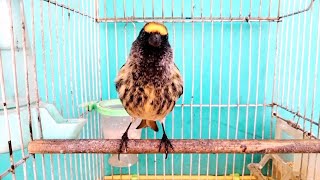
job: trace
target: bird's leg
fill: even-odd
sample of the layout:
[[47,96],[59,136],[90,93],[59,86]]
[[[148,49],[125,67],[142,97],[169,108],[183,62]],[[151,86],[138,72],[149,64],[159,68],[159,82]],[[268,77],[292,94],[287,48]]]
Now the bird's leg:
[[171,149],[174,150],[173,146],[172,145],[165,132],[164,125],[162,121],[161,123],[163,131],[163,135],[161,140],[159,148],[159,153],[160,151],[162,146],[162,142],[164,144],[165,148],[165,155],[166,153],[165,159],[167,159],[169,147],[169,145]]
[[124,144],[125,152],[127,151],[127,150],[129,138],[128,137],[128,131],[132,123],[132,120],[126,130],[122,136],[118,153],[118,160],[120,160],[120,153],[122,153],[122,148]]

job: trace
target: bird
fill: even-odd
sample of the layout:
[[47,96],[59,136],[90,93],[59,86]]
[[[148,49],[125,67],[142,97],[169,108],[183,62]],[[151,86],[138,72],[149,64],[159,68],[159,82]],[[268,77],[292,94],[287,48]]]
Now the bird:
[[174,62],[173,55],[173,50],[169,42],[167,28],[164,24],[156,22],[147,22],[140,31],[138,36],[132,44],[128,57],[123,65],[118,72],[115,81],[116,90],[119,98],[124,108],[131,118],[131,122],[122,136],[120,143],[118,158],[124,147],[125,152],[127,151],[128,141],[128,131],[132,123],[138,119],[142,119],[140,123],[136,128],[137,129],[145,128],[149,127],[157,133],[159,129],[155,121],[160,121],[162,126],[163,134],[160,142],[159,149],[159,153],[163,144],[164,145],[166,158],[167,159],[169,147],[174,151],[174,149],[166,134],[164,126],[165,117],[173,110],[177,101],[183,93],[183,79],[178,68]]

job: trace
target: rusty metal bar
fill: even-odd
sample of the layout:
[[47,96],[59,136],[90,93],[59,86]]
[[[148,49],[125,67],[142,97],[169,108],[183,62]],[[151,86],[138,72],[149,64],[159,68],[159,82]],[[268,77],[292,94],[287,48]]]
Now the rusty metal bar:
[[279,19],[281,19],[292,16],[303,13],[310,10],[313,6],[315,0],[311,0],[307,8],[306,8],[302,10],[297,11],[292,13],[284,14],[286,15],[279,16]]
[[81,10],[77,10],[74,8],[72,8],[64,4],[60,3],[57,2],[57,1],[45,0],[41,0],[48,3],[59,7],[73,12],[82,16],[87,17],[95,21],[97,19],[88,14],[81,12]]
[[67,5],[59,3],[55,1],[43,0],[44,1],[51,4],[56,5],[60,7],[74,12],[78,14],[89,18],[99,23],[100,22],[129,22],[127,21],[134,22],[146,22],[151,21],[172,22],[203,22],[220,21],[218,22],[225,21],[238,21],[242,22],[247,21],[245,22],[252,21],[267,21],[276,22],[281,21],[281,19],[309,11],[312,7],[314,3],[315,0],[311,0],[310,3],[307,8],[291,13],[287,14],[277,17],[269,17],[271,16],[265,17],[220,17],[216,18],[210,17],[185,17],[187,18],[179,17],[170,17],[166,18],[166,17],[138,18],[133,17],[121,18],[104,18],[94,17],[88,14],[83,13],[80,11],[73,8],[67,6]]
[[[174,152],[170,148],[170,153],[263,153],[320,153],[320,139],[312,139],[268,140],[212,140],[206,139],[190,140],[192,139],[184,140],[175,139],[171,141],[174,148]],[[103,139],[95,140],[97,139],[78,139],[76,140],[37,140],[30,142],[28,149],[29,153],[33,154],[52,153],[118,153],[118,151],[120,140],[116,139],[111,140]],[[135,140],[129,140],[128,145],[127,153],[133,154],[158,153],[158,151],[160,140]],[[163,147],[159,153],[164,153],[164,149]]]
[[159,22],[228,22],[232,21],[237,22],[253,22],[264,21],[279,22],[280,19],[277,17],[231,17],[233,18],[227,17],[162,17],[147,17],[143,18],[137,17],[130,17],[122,18],[116,17],[118,18],[97,18],[97,20],[96,20],[98,23],[103,22],[152,22],[150,21]]
[[273,106],[276,106],[286,111],[291,113],[295,116],[299,118],[303,119],[317,126],[320,126],[320,124],[312,119],[308,118],[304,116],[300,113],[298,112],[300,111],[295,112],[295,111],[281,105],[276,103],[273,103]]
[[311,0],[307,8],[294,12],[286,14],[281,16],[278,13],[278,17],[253,17],[247,16],[249,17],[215,17],[154,17],[154,16],[149,18],[145,17],[140,18],[138,17],[113,18],[96,18],[96,22],[100,23],[101,22],[148,22],[152,21],[167,22],[216,22],[214,21],[221,22],[226,22],[230,21],[239,22],[249,22],[249,21],[253,22],[262,21],[275,22],[279,22],[283,19],[292,16],[306,12],[310,10],[313,6],[315,0]]
[[[14,170],[15,169],[19,166],[25,163],[26,163],[27,159],[33,156],[30,154],[29,154],[27,155],[20,160],[18,161],[14,164]],[[9,168],[1,174],[0,175],[0,179],[6,177],[9,173],[13,171],[13,169],[12,169],[13,167],[11,167]]]

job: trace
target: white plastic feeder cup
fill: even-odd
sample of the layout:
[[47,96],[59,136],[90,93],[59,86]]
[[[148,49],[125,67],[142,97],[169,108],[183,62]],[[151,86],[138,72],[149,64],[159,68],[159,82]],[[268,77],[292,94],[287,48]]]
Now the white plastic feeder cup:
[[[131,117],[127,113],[123,107],[119,99],[115,99],[111,100],[102,101],[97,104],[97,109],[101,116],[101,120],[103,135],[104,139],[120,139],[131,121]],[[128,167],[138,162],[138,154],[120,154],[120,161],[118,158],[118,154],[112,154],[108,161],[110,165],[117,167]],[[133,122],[128,132],[129,139],[141,139],[141,129],[135,129],[139,124],[141,120],[140,119]]]

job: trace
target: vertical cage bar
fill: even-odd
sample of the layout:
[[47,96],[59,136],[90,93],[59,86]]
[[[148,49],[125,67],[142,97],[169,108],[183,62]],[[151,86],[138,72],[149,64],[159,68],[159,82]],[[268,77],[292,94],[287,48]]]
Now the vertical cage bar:
[[[71,44],[72,46],[71,39],[74,38],[75,33],[74,32],[72,37],[70,27],[71,21],[71,13],[69,9],[68,12],[68,30],[67,32],[68,36],[68,52],[69,58],[68,56],[69,62],[69,77],[70,91],[70,95],[72,110],[72,115],[70,116],[74,117],[76,116],[74,107],[76,107],[75,103],[74,92],[74,85],[72,79],[73,81],[73,77],[72,60],[72,56],[75,50],[75,48],[72,50]],[[67,5],[70,6],[69,1],[70,0],[67,0]],[[75,27],[72,28],[75,29]],[[74,155],[73,157],[75,157]],[[74,39],[73,40],[74,42]]]
[[68,170],[66,156],[68,155],[64,154],[63,156],[64,164],[64,169],[65,179],[68,179],[69,175],[68,177]]
[[[100,100],[99,95],[98,96],[99,92],[98,86],[99,88],[98,81],[98,64],[100,59],[97,56],[97,48],[99,48],[98,44],[97,46],[98,38],[97,40],[98,33],[97,35],[96,25],[95,21],[91,21],[92,25],[93,35],[94,42],[93,47],[93,54],[92,58],[93,58],[94,71],[95,93],[95,97],[94,95],[95,100]],[[94,128],[93,130],[94,134],[93,138],[98,139],[99,137],[97,132],[99,132],[100,127],[99,116],[97,112],[95,112],[94,115],[95,119],[94,124]],[[98,154],[94,154],[95,166],[94,165],[95,173],[95,179],[103,178],[100,176],[99,169],[99,156]],[[97,19],[97,11],[98,11],[97,7],[98,5],[96,0],[92,0],[92,2],[96,5],[92,6],[92,13],[95,19]]]
[[[28,71],[27,52],[26,41],[27,41],[26,25],[24,9],[23,0],[19,2],[20,6],[20,11],[22,28],[23,40],[23,51],[24,63],[25,79],[26,95],[28,114],[28,118],[30,135],[30,139],[33,140],[32,128],[31,119],[30,99],[29,86],[29,76]],[[27,159],[26,158],[24,150],[22,135],[22,128],[20,128],[21,140],[22,141],[21,145],[22,155],[23,159]],[[24,179],[26,180],[28,179],[27,177],[28,173],[27,172],[27,167],[25,162],[23,165],[24,170],[23,171],[24,175]],[[1,62],[1,58],[0,60]]]
[[123,13],[125,19],[126,17],[126,0],[123,0]]
[[[285,24],[279,24],[280,28],[281,28],[279,40],[279,47],[277,56],[277,66],[276,66],[274,71],[275,71],[277,75],[277,79],[274,83],[277,89],[274,93],[275,93],[275,102],[280,102],[281,100],[280,94],[281,78],[281,74],[280,70],[284,67],[282,67],[282,62],[283,46],[285,40],[284,39],[285,35],[283,34],[284,32],[284,28]],[[277,114],[278,111],[277,106],[275,110]],[[283,11],[285,11],[285,6],[283,6]],[[288,13],[288,8],[287,11]],[[272,129],[272,126],[271,127]]]
[[[317,84],[318,72],[318,62],[319,58],[320,40],[320,31],[319,33],[320,27],[320,22],[318,22],[318,25],[317,30],[318,28],[317,34],[316,53],[315,64],[314,81],[313,93],[312,104],[311,119],[313,119],[314,113],[314,106],[316,99],[315,101],[316,93]],[[315,168],[318,160],[318,154],[316,154],[315,162],[314,166]],[[318,133],[317,137],[319,138],[320,136],[319,125],[318,127]],[[320,17],[320,8],[318,8],[318,16],[316,17]],[[313,177],[316,178],[316,171],[314,171]],[[320,123],[320,117],[319,115],[319,119],[318,123]],[[311,130],[310,132],[312,132]],[[320,6],[320,3],[319,4]]]
[[[239,126],[240,112],[240,84],[241,72],[241,68],[242,50],[242,35],[243,23],[241,23],[240,26],[239,44],[239,51],[238,60],[237,77],[237,104],[238,102],[237,110],[236,125],[235,138],[238,139],[238,130]],[[234,175],[235,169],[236,159],[236,154],[233,154],[233,162],[232,171]],[[240,18],[242,14],[242,9],[240,6],[240,16],[239,14]],[[242,0],[240,2],[242,5]]]
[[[199,137],[201,140],[202,136],[202,112],[203,96],[202,98],[203,92],[202,86],[203,84],[203,70],[204,52],[204,23],[202,20],[201,27],[201,49],[200,66],[200,116],[199,127],[200,125],[199,134],[200,135]],[[201,154],[198,154],[198,176],[200,176],[201,164]],[[200,12],[201,20],[203,17],[203,0],[200,1],[201,7]]]
[[[20,3],[20,11],[22,27],[23,40],[24,66],[25,77],[26,95],[28,114],[28,118],[30,135],[30,139],[33,140],[32,127],[31,113],[30,102],[29,83],[28,65],[26,57],[26,37],[27,35],[25,29],[25,24],[26,24],[24,12],[24,4],[23,0],[21,0]],[[34,179],[37,179],[36,173],[36,165],[34,157],[34,155],[32,159],[33,163],[33,167]],[[28,175],[26,168],[26,162],[24,165],[24,179],[26,180],[27,178],[27,173]],[[25,158],[25,156],[23,153],[23,158]],[[0,56],[0,60],[1,62],[1,58]]]
[[0,50],[0,78],[1,88],[2,98],[4,113],[6,127],[8,130],[8,147],[10,154],[9,152],[10,159],[10,163],[12,175],[12,179],[14,179],[15,180],[16,178],[14,166],[14,160],[12,152],[11,136],[10,123],[9,119],[8,118],[8,112],[6,104],[5,89],[4,83],[5,85],[4,78],[2,60],[2,54]]
[[281,15],[280,13],[282,12],[280,12],[281,6],[281,0],[278,0],[278,11],[277,15],[278,19]]
[[[308,103],[309,93],[308,88],[309,90],[309,80],[311,79],[310,76],[310,68],[311,50],[311,43],[313,39],[312,38],[313,22],[313,18],[312,11],[313,13],[313,8],[311,8],[310,13],[310,21],[309,34],[308,51],[307,69],[307,76],[306,89],[305,102],[304,107],[304,111],[303,116],[304,116],[303,120],[304,120],[303,124],[303,129],[306,129],[306,122],[305,118],[307,117],[307,108],[310,108]],[[310,154],[309,152],[307,155],[307,168],[306,166],[307,171],[309,170]],[[312,135],[312,124],[314,123],[310,123],[310,132]],[[316,167],[317,166],[313,167],[315,169]],[[302,167],[302,162],[301,165]],[[312,118],[311,120],[313,120]],[[311,139],[311,136],[310,137]]]
[[[73,70],[73,78],[70,77],[73,85],[75,86],[72,86],[72,96],[76,104],[79,104],[78,92],[77,83],[78,85],[77,76],[76,59],[76,34],[78,33],[73,33],[73,52],[71,61],[73,65],[73,68],[70,66],[71,69],[74,69],[70,71],[71,75]],[[76,174],[75,175],[76,180],[81,179],[82,176],[79,177],[79,173],[82,175],[82,164],[81,155],[74,155],[75,163],[75,170]],[[73,13],[73,29],[76,29],[76,15],[77,14]],[[78,26],[78,30],[79,30],[77,39],[80,41],[79,33],[80,31],[80,22],[79,20]],[[77,110],[77,116],[80,114],[79,109],[78,107]],[[80,169],[78,173],[78,157],[79,159],[79,165]],[[79,61],[81,59],[80,55],[79,57]],[[74,82],[72,81],[73,79],[74,81]]]
[[[291,86],[291,73],[292,75],[291,69],[292,61],[292,57],[293,47],[292,49],[293,41],[293,33],[294,25],[295,17],[291,17],[291,35],[290,39],[292,40],[290,44],[290,48],[288,49],[290,49],[289,60],[289,69],[288,82],[286,95],[287,95],[286,103],[285,107],[288,108],[289,98],[290,96],[289,95],[290,93],[288,92],[292,89],[290,88]],[[294,1],[293,6],[293,11],[296,5],[296,1]]]
[[51,21],[51,13],[50,0],[49,0],[48,5],[48,10],[49,32],[49,36],[50,52],[50,57],[51,73],[51,77],[52,99],[55,105],[55,91],[54,74],[54,66],[53,57],[52,40],[52,33],[51,28],[52,30]]
[[33,42],[32,47],[33,51],[33,63],[35,76],[34,78],[35,82],[36,100],[37,104],[36,108],[38,115],[38,121],[39,135],[41,140],[43,137],[42,131],[41,118],[39,111],[39,98],[38,83],[36,67],[36,47],[35,34],[34,15],[34,0],[31,0],[31,9],[32,23],[33,31],[32,29]]
[[[82,69],[84,58],[85,60],[84,53],[84,47],[83,45],[85,41],[84,40],[84,18],[85,17],[81,16],[79,21],[78,28],[80,32],[82,32],[82,35],[78,34],[79,44],[79,49],[83,49],[79,52],[79,70],[80,88],[80,102],[83,103],[84,101],[84,92],[83,87],[84,82],[83,77],[83,67]],[[84,175],[87,175],[87,162],[86,155],[79,154],[80,164],[80,170],[81,176],[80,174],[81,179],[86,179],[88,178]],[[81,3],[79,3],[79,9],[80,11],[83,7],[83,0],[81,0]],[[85,138],[85,128],[83,128],[82,133],[82,138]],[[83,164],[85,165],[82,165],[82,156],[83,158]],[[88,126],[87,124],[86,126]]]
[[[110,73],[109,56],[109,47],[107,41],[108,43],[108,24],[106,21],[105,26],[105,32],[106,40],[105,38],[106,46],[106,50],[105,48],[106,54],[106,60],[107,78],[107,98],[110,99]],[[102,167],[101,171],[103,171],[105,166],[104,165],[104,155],[101,155],[101,165]],[[104,10],[105,8],[104,15],[106,18],[107,14],[107,1],[105,0],[104,3]],[[102,139],[103,137],[103,133],[102,126],[100,126],[100,135]],[[102,78],[100,81],[100,90],[102,89],[101,84]],[[100,28],[98,25],[98,32],[100,35]],[[110,165],[110,172],[112,172],[112,168]],[[100,47],[98,50],[99,54],[100,54]],[[101,92],[101,99],[102,97],[102,90]],[[99,47],[101,46],[99,42]],[[99,74],[101,74],[101,69],[100,72]],[[100,39],[99,37],[98,39]],[[100,57],[100,55],[98,56]],[[113,179],[113,176],[112,177]]]
[[[261,37],[262,25],[260,21],[259,24],[259,29],[258,46],[258,54],[257,71],[256,85],[255,94],[256,94],[255,99],[255,104],[256,104],[254,108],[255,108],[254,115],[254,121],[253,138],[256,139],[256,126],[257,122],[258,106],[259,89],[260,75],[260,69],[261,51]],[[254,158],[254,154],[252,154],[251,157],[251,163],[253,163]],[[261,6],[261,0],[260,2],[260,8]],[[260,15],[260,10],[259,13]],[[263,126],[262,129],[264,128]]]
[[[32,40],[31,45],[32,55],[32,59],[34,70],[33,68],[35,75],[34,80],[35,82],[36,104],[36,108],[38,115],[39,113],[39,98],[37,80],[36,62],[36,49],[35,32],[35,24],[34,7],[34,0],[31,0],[31,13],[32,21],[31,19],[32,29]],[[34,179],[36,180],[38,179],[37,174],[37,170],[35,158],[35,155],[33,155],[33,169]],[[38,127],[40,131],[40,137],[42,137],[42,133],[41,120],[39,115],[38,117],[38,123],[39,121]],[[29,126],[32,125],[32,121],[30,119],[29,123]]]
[[[64,16],[65,12],[65,8],[62,8],[62,29],[62,35],[63,33],[61,40],[62,40],[63,52],[64,73],[64,78],[65,84],[64,82],[65,96],[65,105],[64,107],[64,103],[61,102],[61,108],[64,109],[63,107],[67,108],[66,109],[65,111],[68,118],[70,117],[69,110],[68,93],[67,75],[67,68],[66,51],[66,47],[65,22],[65,18]],[[66,179],[68,179],[67,155],[65,154],[64,156],[63,154],[64,160],[65,178]],[[69,172],[70,172],[70,176],[72,180],[73,179],[72,170],[72,164],[71,164]],[[71,155],[69,155],[70,159],[71,161]],[[61,75],[59,72],[59,76]],[[62,97],[62,93],[61,91],[61,95]]]
[[[312,35],[313,25],[313,19],[312,10],[314,9],[311,9],[310,16],[309,32],[308,49],[307,67],[307,71],[306,88],[305,100],[304,105],[304,110],[303,114],[304,118],[304,130],[305,128],[306,121],[305,119],[307,115],[307,111],[309,103],[308,104],[309,94],[308,88],[309,89],[310,82],[309,82],[311,78],[310,77],[310,68],[311,50]],[[310,123],[310,124],[312,128],[312,123]],[[310,132],[312,132],[311,130]]]
[[[90,94],[90,88],[87,89],[88,86],[90,86],[90,80],[88,76],[87,75],[87,70],[89,66],[89,50],[88,43],[84,43],[83,48],[83,57],[84,55],[83,62],[83,78],[84,86],[82,87],[84,90],[84,95],[83,93],[84,99],[83,103],[84,102],[87,102],[90,97],[89,92]],[[85,168],[86,166],[85,173],[85,177],[86,179],[90,179],[91,175],[91,159],[89,154],[86,154],[84,155],[85,159]],[[85,33],[83,34],[83,38],[84,42],[89,42],[89,28],[88,21],[86,17],[83,17],[83,29]],[[90,133],[89,135],[90,129],[90,127],[91,123],[87,123],[86,128],[84,135],[85,139],[90,138]],[[86,1],[82,1],[82,10],[87,13],[87,10],[88,4],[85,4]],[[89,121],[92,121],[91,113],[90,113],[86,115]]]
[[[311,116],[312,121],[314,118],[315,108],[316,94],[318,74],[318,67],[319,69],[318,63],[319,59],[320,39],[320,22],[318,22],[317,31],[316,51],[315,66],[314,74],[313,87],[313,94],[312,101]],[[320,8],[318,8],[318,16],[316,17],[320,17]],[[320,6],[320,3],[319,4]],[[312,126],[312,123],[311,124]]]
[[[259,29],[258,46],[258,58],[257,71],[256,86],[255,95],[256,93],[255,102],[254,123],[253,138],[256,139],[256,126],[257,122],[258,106],[259,89],[260,73],[260,69],[261,51],[261,38],[262,24],[263,23],[259,22]],[[260,0],[259,5],[259,13],[258,17],[260,17],[261,16],[262,0]],[[254,154],[252,154],[251,159],[251,163],[253,163],[254,158]],[[264,129],[264,126],[261,128]]]
[[[184,41],[185,43],[184,36],[184,22],[182,22],[182,64],[183,82],[185,82],[185,54]],[[181,137],[183,140],[184,136],[184,106],[182,106],[181,109]],[[183,173],[184,155],[185,154],[181,154],[181,163],[180,174],[182,177]],[[180,1],[182,2],[181,9],[182,7],[181,16],[183,19],[184,15],[184,1]],[[185,93],[183,93],[182,96],[182,104],[185,104]]]
[[[56,24],[56,41],[57,57],[57,62],[58,76],[58,80],[59,96],[59,101],[61,105],[62,103],[62,90],[61,73],[61,67],[60,50],[60,39],[59,35],[60,31],[58,29],[59,25],[58,16],[58,8],[57,1],[55,1],[55,8]],[[61,114],[63,114],[63,106],[61,106],[60,109]]]
[[[110,85],[110,73],[109,56],[109,46],[107,42],[109,42],[108,39],[108,22],[106,22],[105,25],[106,27],[105,28],[106,40],[105,38],[106,46],[106,60],[107,76],[107,85],[108,83],[107,90],[107,98],[109,99],[111,98]],[[105,18],[107,15],[107,10],[106,6],[107,8],[106,2],[108,1],[105,1],[105,9],[104,14]]]
[[[194,103],[194,99],[195,93],[194,95],[195,83],[195,67],[194,69],[195,63],[195,52],[194,47],[195,42],[194,29],[194,23],[192,20],[192,86],[191,92],[192,96],[190,104],[191,118],[190,131],[190,138],[193,139],[193,133],[194,121],[193,114],[194,112],[193,107]],[[193,163],[193,154],[190,154],[190,176],[192,175]],[[191,18],[194,18],[194,0],[192,0],[191,7]]]
[[[306,24],[306,13],[304,13],[304,18],[303,29],[302,46],[301,61],[300,70],[300,74],[299,78],[300,76],[299,91],[298,99],[297,110],[295,111],[299,112],[300,110],[301,101],[302,85],[303,69],[304,65],[304,61],[303,61],[305,53],[305,40]],[[300,168],[299,172],[301,175],[302,171],[302,160],[301,158],[300,164]],[[303,121],[303,130],[305,129],[305,125]],[[298,118],[298,120],[297,124],[299,123],[299,119],[301,118]],[[302,155],[303,157],[303,154]]]
[[[296,95],[296,83],[298,64],[297,64],[299,60],[299,55],[297,54],[301,51],[296,51],[295,56],[296,57],[295,60],[295,65],[294,76],[293,78],[295,79],[293,83],[293,91],[291,99],[293,100],[291,102],[292,106],[291,104],[291,109],[294,110],[294,107]],[[301,14],[299,14],[298,17],[298,27],[297,34],[300,35],[300,30]],[[301,48],[300,47],[299,38],[299,36],[297,36],[297,40],[296,45],[297,43],[297,49]],[[302,5],[302,0],[300,0],[299,3],[299,9]]]
[[[70,20],[71,13],[69,9],[68,8],[67,14],[68,12],[68,22],[67,20],[68,28],[67,32],[68,36],[68,47],[69,71],[69,81],[66,80],[68,79],[65,79],[66,83],[69,82],[70,86],[70,97],[72,109],[71,111],[72,115],[70,116],[75,117],[75,112],[74,107],[76,107],[74,101],[74,93],[73,89],[74,89],[73,79],[72,60],[72,53],[71,43],[72,45],[71,37],[72,37],[70,29],[70,24],[71,18]],[[69,155],[69,161],[70,171],[70,175],[72,180],[75,178],[77,180],[78,180],[77,156],[75,155]],[[69,8],[70,4],[69,0],[67,0],[67,5]],[[75,168],[73,168],[73,158],[75,161]],[[66,91],[66,96],[68,96],[68,94]],[[73,171],[75,171],[75,175],[74,176]],[[65,72],[67,71],[65,68]],[[67,107],[68,109],[68,106]]]
[[[177,48],[176,47],[176,35],[175,24],[176,23],[172,22],[172,26],[173,42],[173,49]],[[173,107],[172,114],[172,122],[171,126],[172,132],[172,137],[170,138],[174,139],[175,138],[174,133],[175,125],[174,127],[175,119],[174,109]],[[171,176],[174,176],[174,154],[172,154],[171,157]],[[171,0],[171,18],[173,18],[174,14],[174,0]],[[173,58],[175,61],[175,51],[173,54]],[[162,6],[163,8],[165,7],[163,6]]]
[[[211,108],[212,102],[212,96],[213,92],[212,88],[213,84],[212,85],[213,75],[213,55],[214,55],[212,50],[210,52],[210,84],[209,104],[209,127],[208,138],[211,139],[211,133],[212,127],[211,129],[212,123],[212,106]],[[211,25],[211,34],[210,45],[210,49],[215,49],[214,48],[214,24],[212,20]],[[209,176],[210,168],[210,154],[207,155],[207,161],[206,174],[207,178]],[[210,17],[212,17],[212,8],[213,0],[210,0]]]
[[[239,52],[238,59],[237,76],[237,105],[238,103],[237,109],[236,126],[235,135],[235,139],[238,139],[238,131],[239,125],[240,107],[240,84],[241,68],[242,50],[242,31],[243,23],[241,23],[240,26],[239,43]],[[235,173],[236,155],[237,154],[233,154],[232,172],[233,174]],[[242,0],[240,0],[240,4],[239,17],[243,16],[242,15]]]
[[[267,93],[268,81],[269,64],[270,58],[270,39],[271,35],[270,30],[271,22],[269,22],[268,25],[268,43],[267,48],[266,65],[265,77],[264,90],[264,101],[263,112],[262,127],[263,125],[262,132],[262,139],[266,138],[265,137],[265,129],[266,123],[265,125],[266,115]],[[268,17],[270,17],[270,9],[269,7]],[[270,7],[272,4],[272,0],[270,0]],[[270,136],[269,138],[271,138]],[[267,172],[269,172],[268,170]]]
[[[284,55],[284,65],[282,75],[283,79],[282,86],[282,90],[281,101],[279,103],[282,105],[285,103],[283,102],[285,94],[284,93],[285,85],[287,70],[287,59],[288,53],[287,55],[288,51],[288,38],[289,40],[288,36],[289,32],[288,34],[289,26],[288,28],[290,20],[290,18],[286,23],[286,28],[285,26],[286,31],[285,40],[285,52],[283,53]],[[287,14],[288,12],[289,14],[291,7],[291,1],[289,1],[288,6]],[[291,20],[293,21],[293,19],[291,16]],[[294,10],[294,5],[293,8]]]
[[[157,177],[157,156],[158,155],[154,154],[154,174],[155,178],[154,176],[155,180]],[[152,133],[154,134],[154,139],[156,139],[156,132]]]
[[143,3],[142,7],[143,19],[145,18],[145,0],[142,0],[142,5]]
[[[140,174],[140,164],[138,160],[137,165],[137,175],[139,178]],[[135,23],[133,23],[134,29],[134,34],[132,42],[133,41],[134,41],[137,35],[136,34],[136,27]],[[133,14],[135,18],[135,0],[134,1],[134,7]],[[138,154],[138,158],[139,160],[139,156]]]
[[[12,66],[14,91],[15,101],[16,111],[19,123],[19,136],[21,149],[22,157],[25,158],[22,130],[20,111],[19,99],[18,88],[17,78],[16,61],[15,47],[14,42],[15,42],[14,35],[13,17],[12,12],[12,6],[11,1],[7,1],[9,17],[10,17],[9,23],[10,33],[10,37],[11,43],[10,41],[11,56]],[[6,103],[5,84],[3,74],[3,73],[1,53],[0,51],[1,71],[1,87],[2,95],[5,119],[6,119],[6,124],[8,131],[8,144],[11,167],[12,179],[16,179],[15,171],[13,154],[12,147],[11,135],[10,124],[8,117],[8,113]],[[23,57],[25,63],[26,61],[26,49],[25,40],[26,40],[24,36],[25,35],[24,30],[24,23],[22,20],[22,25],[23,31],[22,29],[23,37]],[[26,166],[24,162],[24,168],[23,170],[24,174],[25,179],[26,177]]]
[[[278,77],[277,78],[277,82],[275,82],[277,87],[277,89],[275,97],[276,100],[275,101],[279,103],[281,102],[280,91],[281,82],[282,78],[281,79],[281,74],[280,70],[284,67],[282,67],[282,62],[283,48],[284,50],[283,46],[285,39],[284,31],[286,22],[279,24],[281,29],[279,41],[280,46],[279,47],[278,61],[279,61],[277,65],[278,65],[276,70],[274,71],[278,71],[277,73]],[[285,13],[285,6],[282,6],[280,9],[280,3],[279,5],[279,9],[280,13]],[[276,112],[278,112],[277,106],[276,108]],[[289,9],[289,7],[287,10],[288,13]]]
[[[60,156],[61,157],[58,153],[58,155],[56,155],[58,168],[58,176],[59,180],[63,179],[62,178],[61,167],[61,162],[60,158],[61,160]],[[50,158],[51,159],[52,159],[51,155]]]
[[[118,56],[118,35],[117,28],[117,24],[118,23],[114,22],[114,26],[115,38],[115,47],[116,55],[115,53],[116,57],[116,72],[118,72],[118,65],[119,61]],[[114,3],[113,11],[114,9],[114,18],[117,19],[117,15],[116,11],[117,13],[116,2],[118,1],[114,0],[113,4]]]
[[164,18],[164,0],[162,0],[162,18]]
[[[218,105],[219,103],[218,110],[218,124],[217,135],[217,139],[220,139],[220,134],[221,126],[220,128],[221,122],[221,112],[222,94],[222,71],[223,53],[223,48],[224,30],[224,23],[225,22],[221,21],[221,32],[220,30],[221,35],[220,40],[220,51],[219,68],[219,88],[218,92],[219,100]],[[218,168],[219,156],[220,155],[216,154],[216,165],[215,176],[217,179],[218,175]],[[222,2],[224,1],[220,0],[220,17],[222,17]]]
[[[230,133],[230,110],[231,92],[232,68],[232,49],[233,35],[232,37],[233,29],[233,23],[231,20],[230,25],[230,44],[229,63],[229,67],[228,72],[229,70],[228,81],[228,96],[227,113],[227,137],[225,138],[229,139]],[[227,176],[228,166],[228,160],[229,156],[230,155],[226,154],[225,167],[224,174],[225,178]],[[232,0],[230,0],[230,10],[229,8],[230,14],[230,19],[232,16]]]
[[301,95],[302,91],[302,83],[303,71],[304,61],[303,61],[305,53],[305,44],[306,28],[306,13],[304,13],[304,18],[303,29],[302,46],[301,60],[300,71],[300,77],[299,75],[300,79],[299,90],[298,101],[297,112],[300,112]]
[[[88,48],[89,54],[88,56],[89,60],[87,64],[88,64],[88,75],[89,87],[93,87],[92,88],[88,88],[89,94],[90,95],[89,99],[90,101],[95,100],[95,94],[94,96],[95,86],[94,75],[95,73],[93,64],[94,62],[94,46],[95,40],[93,36],[93,28],[92,24],[93,22],[90,18],[86,18],[88,22],[87,22],[89,30],[88,37],[88,43],[89,41],[89,40],[93,40],[93,42],[91,46],[87,45],[91,48]],[[92,112],[91,115],[92,119],[90,123],[91,128],[90,129],[90,134],[89,138],[95,138],[94,134],[95,130],[96,121],[96,117],[94,112]],[[90,178],[96,179],[95,168],[95,154],[90,154],[91,162],[92,163],[90,167],[93,168],[90,170],[91,174]],[[94,6],[93,0],[88,2],[90,3],[88,7],[87,14],[94,16],[93,10]],[[91,74],[89,68],[90,68],[89,64],[91,64]],[[91,75],[91,79],[90,81],[90,77]]]
[[40,19],[41,23],[40,21],[41,27],[40,25],[41,31],[41,37],[42,53],[42,61],[44,72],[44,79],[45,95],[45,101],[48,101],[48,85],[47,80],[46,65],[47,67],[46,62],[46,52],[44,36],[44,24],[43,19],[44,21],[43,12],[43,1],[40,1]]
[[[57,58],[58,68],[57,66],[59,76],[58,77],[58,87],[60,96],[59,97],[59,101],[61,105],[62,103],[62,88],[61,81],[60,60],[60,49],[59,38],[58,33],[59,35],[58,26],[59,28],[58,19],[58,8],[57,1],[55,1],[55,12],[56,24],[55,28],[56,34],[56,42]],[[60,180],[61,180],[61,155],[59,154],[57,154],[58,169],[59,179]],[[53,70],[52,79],[55,79],[54,68]],[[60,107],[60,113],[63,114],[62,107]],[[57,102],[55,98],[54,100],[54,104],[55,103]],[[54,64],[50,64],[54,67],[55,62]],[[48,5],[50,6],[50,2]],[[56,98],[58,97],[54,97]]]
[[54,166],[53,159],[52,155],[49,156],[50,160],[50,165],[51,175],[51,179],[54,180],[54,169],[53,171]]
[[135,14],[136,10],[135,9],[136,5],[135,0],[133,0],[133,16],[135,19],[136,15]]
[[156,17],[154,15],[155,6],[154,8],[154,0],[152,0],[152,18]]
[[[63,33],[62,39],[63,49],[64,71],[64,78],[65,84],[64,82],[65,90],[65,102],[66,114],[68,118],[70,117],[69,106],[68,89],[69,89],[67,81],[67,66],[66,43],[67,43],[66,40],[65,23],[65,10],[66,9],[62,8],[62,35]],[[72,177],[71,175],[70,177]],[[71,171],[70,172],[71,174]]]
[[[163,176],[165,176],[166,172],[166,165],[165,154],[163,154],[162,157],[162,162],[163,168],[162,166],[163,172]],[[164,0],[162,0],[161,3],[161,17],[164,18]],[[163,123],[166,128],[166,124],[164,120]],[[168,119],[167,117],[166,119]],[[172,137],[171,138],[172,140]]]
[[[185,59],[184,42],[184,27],[185,22],[182,22],[182,66],[183,80],[185,83]],[[182,105],[181,110],[181,138],[184,138],[184,108]],[[181,155],[181,159],[180,174],[182,177],[183,173],[184,155],[183,153],[182,153]],[[184,17],[184,1],[181,1],[181,17]],[[185,93],[183,93],[182,96],[182,102],[184,105],[185,101]]]
[[[276,84],[275,85],[277,78],[277,70],[278,66],[279,52],[279,44],[280,35],[279,30],[280,26],[278,22],[276,25],[276,32],[275,55],[275,59],[273,68],[274,70],[273,76],[272,95],[272,103],[274,103],[275,102]],[[274,117],[272,117],[270,121],[270,132],[269,130],[270,140],[273,136],[272,137],[273,126],[273,121]],[[273,114],[277,110],[275,106],[272,106],[272,112]]]
[[[252,25],[249,21],[248,26],[249,24],[249,58],[248,81],[248,90],[247,99],[246,114],[245,131],[245,139],[249,138],[248,137],[248,128],[249,112],[249,108],[248,104],[250,104],[251,86],[251,77],[252,71],[251,73],[252,53]],[[246,161],[246,154],[244,154],[243,167],[242,172],[242,176],[244,176],[245,167]],[[250,15],[252,11],[252,0],[250,0]]]

